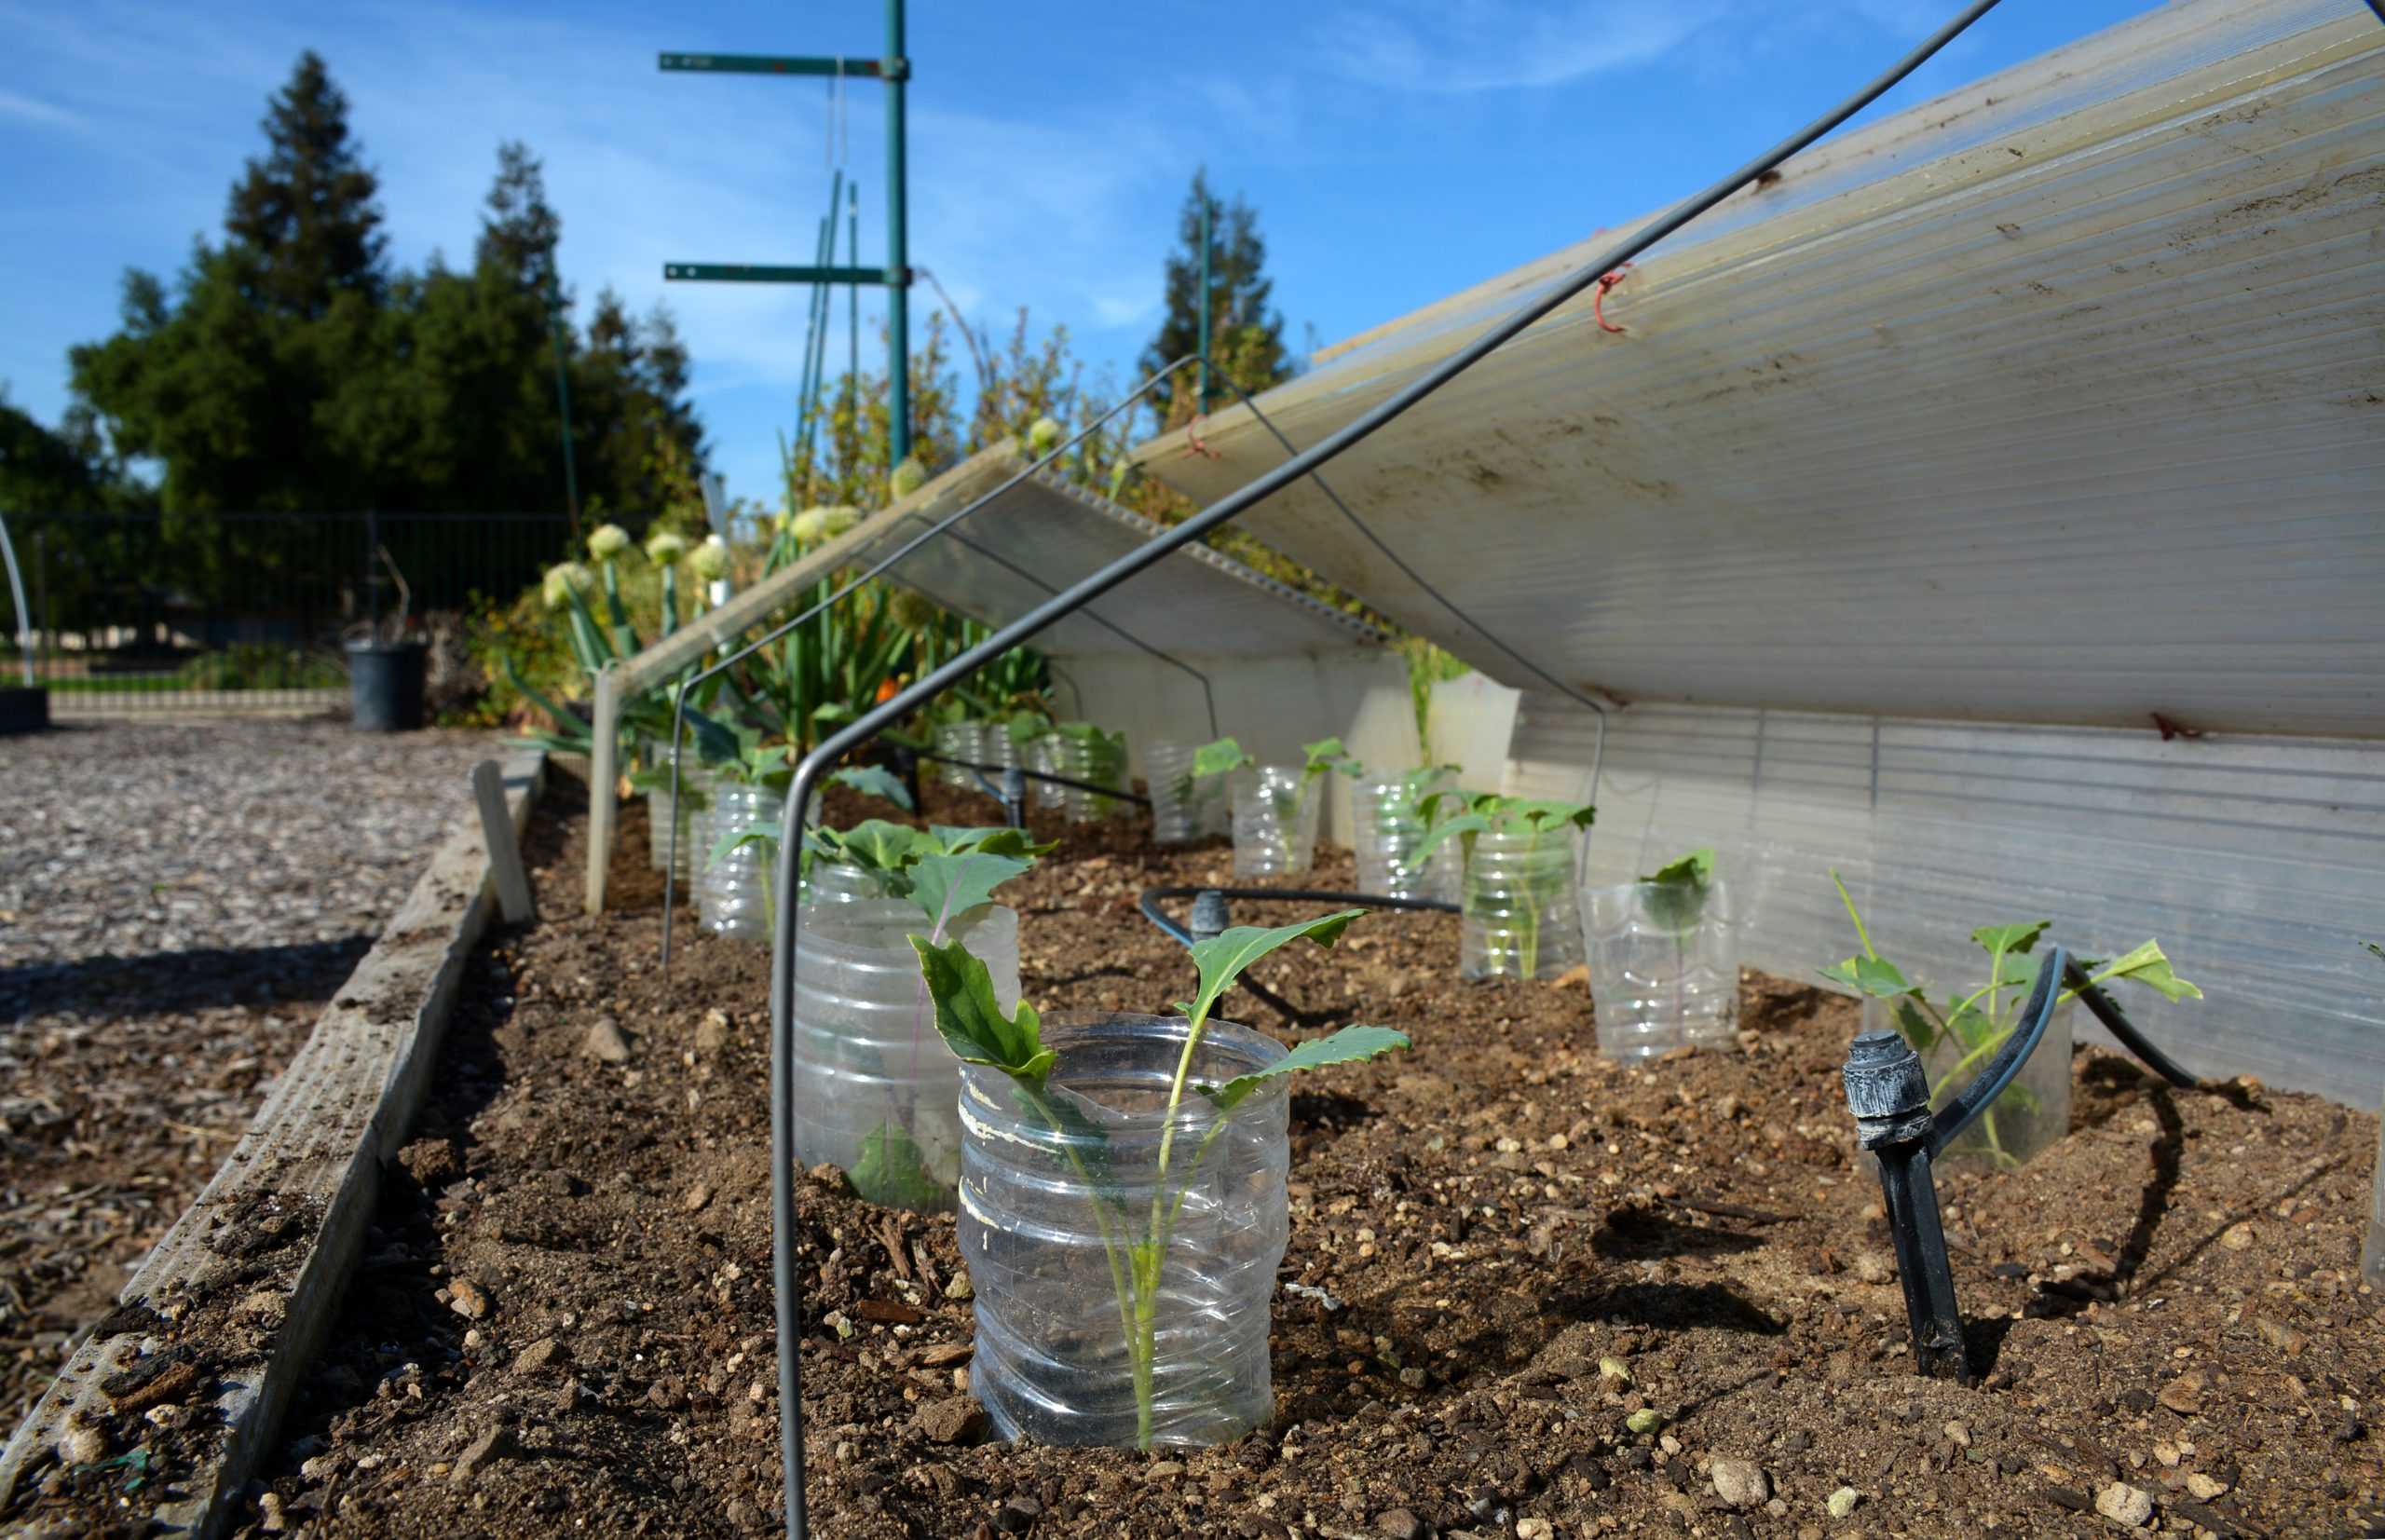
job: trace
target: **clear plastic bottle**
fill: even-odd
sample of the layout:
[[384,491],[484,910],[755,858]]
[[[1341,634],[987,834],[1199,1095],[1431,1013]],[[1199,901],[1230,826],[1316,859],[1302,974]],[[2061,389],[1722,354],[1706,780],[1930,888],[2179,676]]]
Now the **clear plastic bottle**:
[[[1028,743],[1025,769],[1048,774],[1064,774],[1059,766],[1061,741],[1056,734],[1045,733]],[[1059,809],[1064,807],[1068,788],[1051,781],[1029,779],[1029,806],[1035,809]]]
[[1464,876],[1460,973],[1466,979],[1506,977],[1543,979],[1556,977],[1583,961],[1573,827],[1536,832],[1523,827],[1492,828],[1477,835]]
[[[818,862],[811,874],[797,943],[794,1049],[795,1147],[802,1165],[832,1164],[845,1170],[861,1197],[890,1206],[934,1212],[953,1207],[960,1166],[959,1061],[940,1036],[910,936],[929,934],[929,920],[915,902],[885,897],[875,874],[855,866]],[[1015,1013],[1020,993],[1016,914],[1006,906],[985,904],[961,916],[941,939],[963,941],[989,969],[998,1004]]]
[[1365,893],[1458,902],[1461,895],[1463,866],[1461,845],[1454,838],[1446,840],[1420,858],[1417,853],[1429,830],[1415,803],[1434,791],[1454,791],[1454,775],[1443,775],[1424,785],[1412,786],[1400,777],[1367,778],[1353,784],[1353,809],[1358,890]]
[[[1207,1445],[1233,1439],[1271,1416],[1270,1302],[1288,1238],[1288,1102],[1282,1079],[1269,1081],[1221,1118],[1205,1097],[1188,1092],[1177,1109],[1168,1178],[1157,1178],[1169,1084],[1187,1037],[1185,1019],[1108,1014],[1046,1018],[1042,1041],[1059,1054],[1045,1092],[1055,1114],[1041,1116],[1001,1070],[964,1065],[961,1106],[963,1135],[959,1243],[974,1290],[975,1348],[970,1384],[1000,1437],[1068,1446]],[[1284,1055],[1283,1046],[1246,1028],[1212,1020],[1193,1056],[1192,1079],[1216,1083],[1267,1067]],[[1147,1237],[1156,1197],[1172,1218],[1149,1309],[1150,1333],[1129,1332],[1140,1302],[1125,1246]]]
[[[706,803],[712,777],[699,766],[692,749],[682,750],[678,797],[675,802],[667,782],[647,792],[650,867],[658,872],[672,866],[676,880],[683,884],[689,880],[695,835],[691,816]],[[661,743],[649,741],[645,760],[649,767],[661,767],[667,778],[669,757]],[[673,867],[673,825],[676,823],[676,858]]]
[[[1074,780],[1123,791],[1125,787],[1126,757],[1123,736],[1113,737],[1096,732],[1083,733],[1058,732],[1051,736],[1050,771]],[[1059,787],[1060,804],[1070,823],[1094,822],[1123,813],[1127,804],[1119,798],[1072,787]]]
[[1584,921],[1599,1048],[1609,1057],[1627,1059],[1655,1056],[1683,1045],[1715,1048],[1735,1047],[1738,993],[1736,917],[1729,884],[1713,879],[1699,893],[1676,886],[1634,882],[1585,891]]
[[714,853],[726,831],[759,826],[779,832],[785,800],[777,791],[725,779],[714,784],[708,806],[691,820],[699,849],[691,853],[699,921],[706,931],[767,945],[771,939],[775,855],[751,843],[724,853]]
[[[987,725],[974,719],[942,722],[934,726],[934,750],[945,759],[976,763],[987,762],[986,748]],[[949,790],[977,790],[976,773],[963,765],[946,762],[935,765],[937,782]]]
[[1231,827],[1231,797],[1227,775],[1192,776],[1192,767],[1198,745],[1172,740],[1153,742],[1146,752],[1147,785],[1152,802],[1154,839],[1161,844],[1184,844],[1227,834]]
[[1301,766],[1258,765],[1235,772],[1233,781],[1233,875],[1238,879],[1307,873],[1313,862],[1323,794],[1320,782],[1304,776]]

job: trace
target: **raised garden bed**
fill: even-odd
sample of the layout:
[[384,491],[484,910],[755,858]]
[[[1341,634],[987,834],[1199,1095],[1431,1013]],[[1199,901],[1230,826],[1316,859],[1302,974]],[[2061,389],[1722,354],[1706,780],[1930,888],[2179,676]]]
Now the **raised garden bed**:
[[[1241,994],[1224,1014],[1285,1036],[1368,1018],[1411,1032],[1413,1052],[1317,1075],[1292,1102],[1291,1240],[1274,1302],[1274,1424],[1223,1448],[1143,1454],[989,1445],[964,1394],[973,1324],[951,1221],[864,1205],[828,1170],[802,1184],[812,1524],[821,1536],[1095,1535],[2102,1534],[2097,1494],[2118,1481],[2146,1494],[2163,1533],[2351,1533],[2385,1516],[2372,1409],[2385,1391],[2385,1339],[2356,1270],[2377,1134],[2375,1118],[2242,1083],[2215,1096],[2170,1092],[2114,1056],[2078,1055],[2069,1137],[2018,1172],[1951,1174],[1942,1195],[1982,1384],[1915,1378],[1876,1188],[1856,1179],[1838,1069],[1859,1009],[1796,981],[1747,977],[1740,1052],[1674,1055],[1628,1067],[1598,1057],[1581,985],[1456,979],[1456,916],[1383,913],[1361,920],[1336,953],[1293,948],[1255,972],[1303,1012],[1295,1029]],[[640,810],[628,810],[612,878],[620,910],[591,920],[573,912],[585,819],[565,785],[541,805],[528,842],[546,921],[484,943],[446,1039],[432,1104],[385,1193],[327,1356],[303,1387],[255,1531],[362,1535],[740,1534],[771,1526],[778,1495],[768,1235],[765,949],[680,925],[666,981]],[[1002,896],[1019,910],[1026,992],[1050,1010],[1135,1009],[1184,987],[1183,953],[1133,912],[1145,884],[1227,881],[1225,847],[1158,852],[1127,821],[1053,829],[1069,842]],[[991,804],[942,794],[930,815],[988,822]],[[1331,854],[1306,881],[1349,883],[1349,856]],[[1236,918],[1281,922],[1307,910],[1244,905]]]

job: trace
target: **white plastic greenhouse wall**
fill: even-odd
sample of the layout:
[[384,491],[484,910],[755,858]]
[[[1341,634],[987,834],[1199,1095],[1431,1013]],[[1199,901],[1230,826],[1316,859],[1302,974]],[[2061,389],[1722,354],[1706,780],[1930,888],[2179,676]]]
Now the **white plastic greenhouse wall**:
[[[1606,297],[1607,334],[1575,300],[1328,467],[1328,479],[1383,538],[1502,638],[1610,706],[1601,755],[1591,713],[1545,688],[1520,695],[1500,785],[1596,798],[1588,877],[1615,881],[1694,845],[1717,845],[1752,897],[1745,961],[1796,978],[1854,949],[1828,870],[1845,875],[1885,951],[1925,977],[1953,981],[1976,925],[2049,918],[2059,942],[2091,956],[2157,935],[2208,999],[2129,1006],[2187,1064],[2373,1104],[2385,1085],[2385,967],[2358,943],[2385,934],[2385,31],[2359,0],[2179,0],[2116,29],[1833,140],[1656,248]],[[1295,443],[1315,443],[1595,251],[1596,241],[1549,256],[1361,337],[1260,402]],[[1536,684],[1389,568],[1323,497],[1299,484],[1244,517],[1252,533],[1510,687]],[[1204,455],[1171,436],[1137,452],[1144,469],[1206,503],[1277,462],[1280,447],[1238,407],[1203,423]]]

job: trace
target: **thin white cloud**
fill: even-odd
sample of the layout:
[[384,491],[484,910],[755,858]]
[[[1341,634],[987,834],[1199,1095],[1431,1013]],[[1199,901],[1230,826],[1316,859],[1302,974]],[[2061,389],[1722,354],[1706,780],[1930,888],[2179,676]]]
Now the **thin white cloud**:
[[1159,307],[1156,301],[1149,297],[1122,297],[1096,294],[1091,302],[1096,320],[1105,327],[1122,327],[1133,324],[1156,315]]
[[1642,0],[1579,0],[1560,6],[1524,0],[1388,0],[1370,7],[1343,7],[1315,33],[1319,56],[1339,74],[1364,86],[1424,92],[1451,93],[1561,85],[1594,74],[1643,64],[1671,50],[1720,13],[1719,7],[1701,4],[1649,5]]
[[0,116],[37,124],[87,131],[89,123],[83,116],[58,105],[10,90],[0,89]]

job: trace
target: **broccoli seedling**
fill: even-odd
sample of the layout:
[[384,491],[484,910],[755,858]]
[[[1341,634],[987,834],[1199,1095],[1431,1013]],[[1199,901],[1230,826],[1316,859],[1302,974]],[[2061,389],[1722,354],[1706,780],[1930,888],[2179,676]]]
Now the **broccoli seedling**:
[[[1295,870],[1304,866],[1306,853],[1293,849],[1316,783],[1329,771],[1355,779],[1364,774],[1364,767],[1348,753],[1340,738],[1331,737],[1303,745],[1303,763],[1296,783],[1287,785],[1261,775],[1257,790],[1272,814],[1281,870]],[[1257,768],[1260,763],[1231,736],[1200,747],[1195,753],[1192,773],[1194,778],[1227,774],[1245,768]]]
[[[1363,909],[1350,909],[1274,929],[1238,926],[1190,947],[1200,983],[1193,1001],[1176,1005],[1189,1027],[1168,1094],[1147,1213],[1137,1213],[1108,1165],[1106,1134],[1049,1087],[1058,1054],[1042,1043],[1040,1017],[1027,1002],[1006,1016],[995,1002],[988,969],[960,942],[943,947],[915,936],[923,976],[934,1000],[938,1030],[962,1061],[994,1069],[1009,1077],[1020,1104],[1061,1138],[1068,1156],[1086,1188],[1112,1278],[1136,1397],[1138,1449],[1152,1444],[1157,1306],[1175,1224],[1195,1175],[1234,1108],[1271,1081],[1300,1070],[1370,1057],[1410,1045],[1406,1034],[1378,1026],[1353,1025],[1293,1049],[1267,1068],[1215,1085],[1194,1083],[1190,1077],[1197,1050],[1217,1003],[1250,964],[1300,939],[1330,948]],[[1189,1090],[1216,1110],[1189,1158],[1179,1159],[1176,1119]]]
[[[1483,833],[1523,836],[1519,854],[1525,876],[1515,896],[1522,915],[1511,937],[1486,931],[1487,962],[1493,973],[1512,971],[1528,981],[1536,975],[1543,916],[1571,880],[1571,873],[1540,874],[1533,858],[1553,838],[1569,838],[1573,831],[1592,825],[1596,810],[1588,803],[1444,791],[1428,794],[1423,800],[1428,818],[1446,806],[1462,805],[1467,810],[1433,825],[1418,853],[1419,860],[1448,839],[1459,838],[1469,868],[1472,865],[1477,838]],[[1464,901],[1470,910],[1476,896],[1471,882]]]
[[[2020,1014],[2037,972],[2027,956],[2052,921],[2039,920],[1988,926],[1972,931],[1970,939],[1988,954],[1987,982],[1968,995],[1950,995],[1942,1006],[1932,1004],[1923,987],[1908,980],[1901,968],[1879,954],[1837,871],[1829,873],[1855,929],[1861,952],[1818,971],[1824,977],[1889,1005],[1898,1029],[1925,1058],[1946,1042],[1956,1045],[1956,1061],[1931,1083],[1931,1107],[1942,1107],[2001,1049],[2020,1025]],[[2149,939],[2114,961],[2080,962],[2092,985],[2133,980],[2174,1001],[2202,998],[2199,987],[2177,977],[2157,941]],[[2005,1147],[1997,1124],[1997,1109],[2007,1104],[2024,1115],[2037,1109],[2037,1098],[2020,1085],[2010,1086],[1983,1114],[1979,1124],[1989,1156],[2000,1166],[2021,1164]],[[2078,990],[2065,987],[2056,1002],[2076,999]]]

